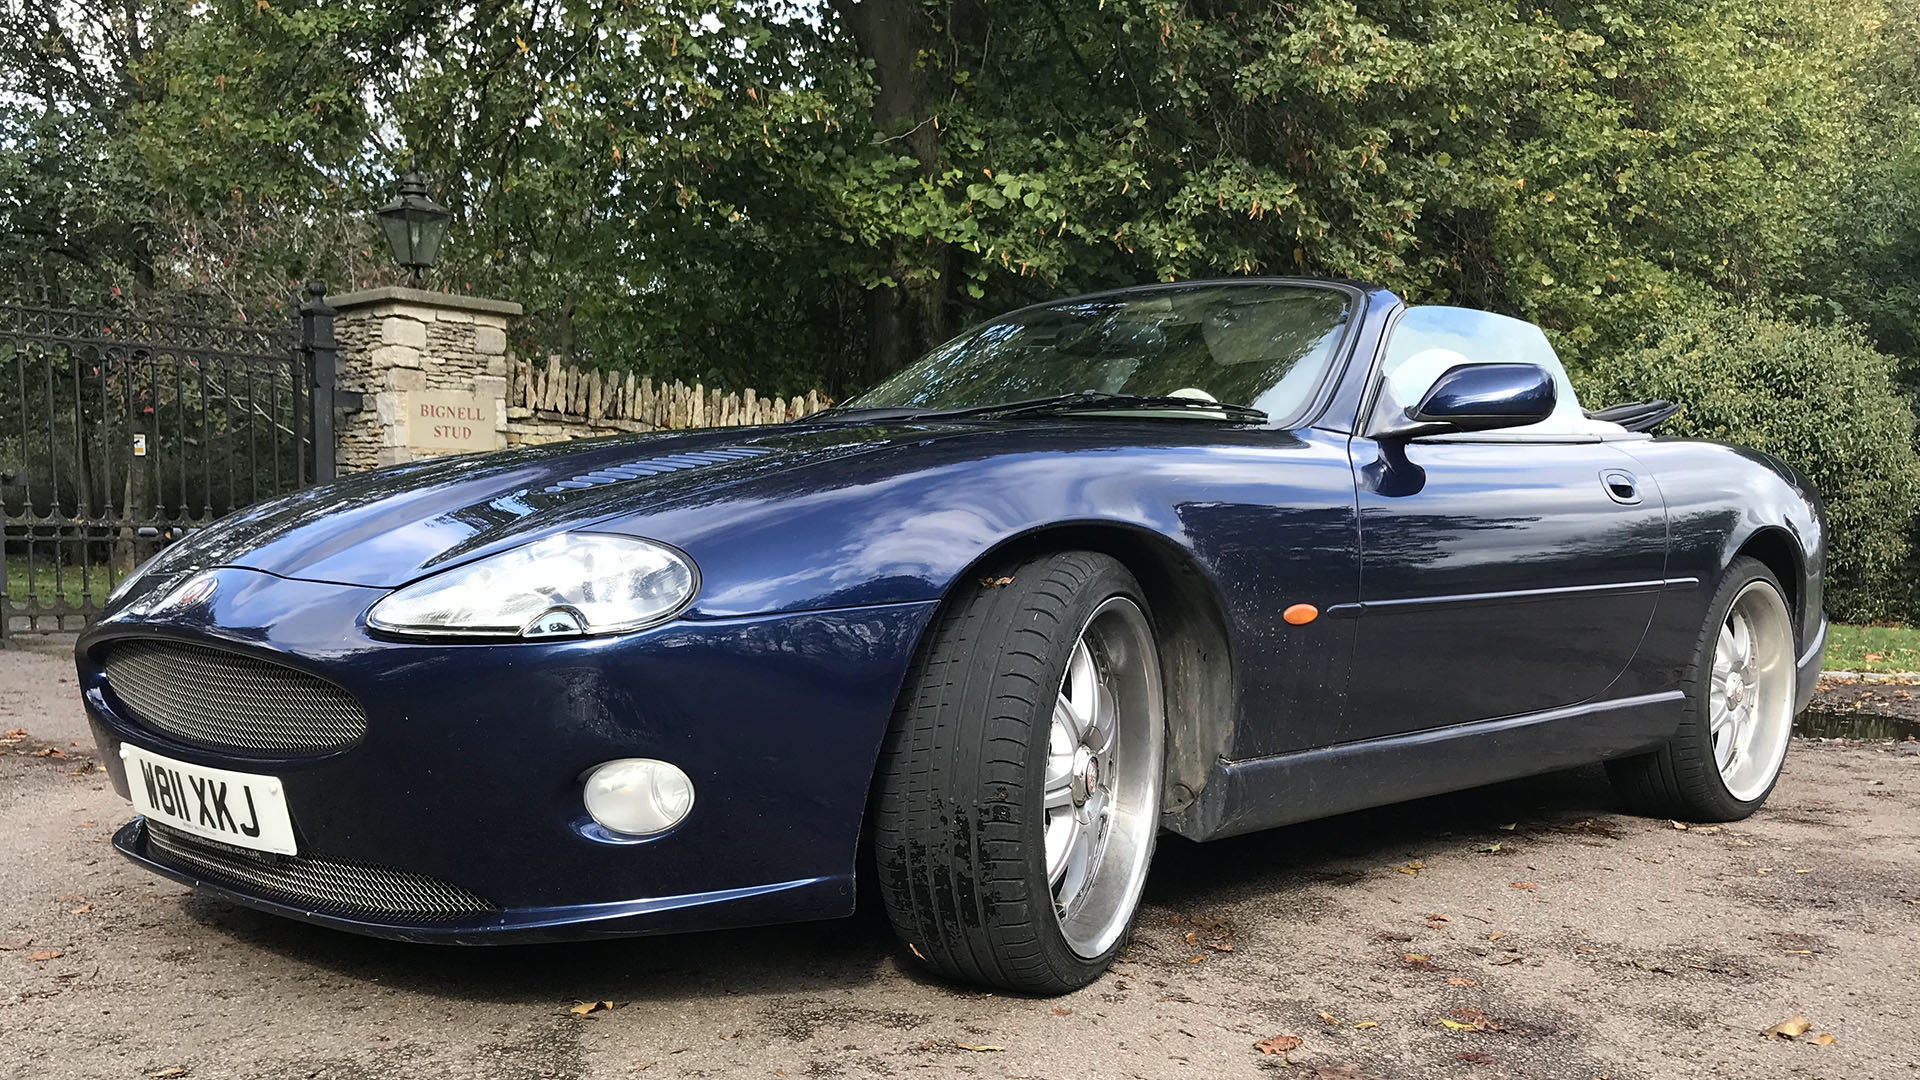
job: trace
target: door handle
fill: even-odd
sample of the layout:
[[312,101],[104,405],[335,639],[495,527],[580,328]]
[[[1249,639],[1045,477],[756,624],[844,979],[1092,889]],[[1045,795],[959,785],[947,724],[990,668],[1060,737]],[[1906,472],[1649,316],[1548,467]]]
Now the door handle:
[[1624,470],[1613,469],[1602,471],[1601,476],[1602,484],[1610,498],[1619,503],[1627,505],[1637,504],[1641,498],[1636,477],[1631,473]]

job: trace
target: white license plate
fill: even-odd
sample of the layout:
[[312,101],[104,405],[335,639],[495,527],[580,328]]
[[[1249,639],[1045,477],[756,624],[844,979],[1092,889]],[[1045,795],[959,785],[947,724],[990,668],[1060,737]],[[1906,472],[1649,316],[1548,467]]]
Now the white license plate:
[[151,821],[235,846],[289,855],[296,854],[295,840],[280,781],[276,777],[187,764],[123,742],[120,749],[134,806]]

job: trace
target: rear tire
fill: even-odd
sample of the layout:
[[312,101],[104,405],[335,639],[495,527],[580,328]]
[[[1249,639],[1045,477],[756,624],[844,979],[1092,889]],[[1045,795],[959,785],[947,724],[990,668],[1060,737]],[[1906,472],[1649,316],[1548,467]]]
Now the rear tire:
[[1761,807],[1777,782],[1791,736],[1797,674],[1797,659],[1791,617],[1778,581],[1761,562],[1744,556],[1734,559],[1713,598],[1684,679],[1683,721],[1674,736],[1657,751],[1608,763],[1609,776],[1623,800],[1638,812],[1686,821],[1723,822],[1744,819]]
[[1052,994],[1078,989],[1097,978],[1124,944],[1135,916],[1158,828],[1164,763],[1164,712],[1158,656],[1140,587],[1120,562],[1094,552],[1042,555],[964,583],[942,611],[912,666],[877,768],[873,848],[880,891],[893,929],[924,964],[946,977],[1024,993]]

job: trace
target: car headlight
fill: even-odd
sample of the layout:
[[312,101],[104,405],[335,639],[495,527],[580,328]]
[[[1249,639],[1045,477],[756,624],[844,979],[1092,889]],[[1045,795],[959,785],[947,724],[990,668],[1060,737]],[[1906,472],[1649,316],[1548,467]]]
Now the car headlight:
[[159,552],[144,560],[132,569],[113,586],[105,599],[104,606],[111,607],[121,599],[143,578],[160,556]]
[[367,616],[369,627],[391,634],[421,637],[464,636],[543,638],[608,634],[632,630],[670,618],[692,600],[699,583],[693,562],[673,548],[639,538],[597,533],[564,533],[437,574],[400,589],[376,603]]

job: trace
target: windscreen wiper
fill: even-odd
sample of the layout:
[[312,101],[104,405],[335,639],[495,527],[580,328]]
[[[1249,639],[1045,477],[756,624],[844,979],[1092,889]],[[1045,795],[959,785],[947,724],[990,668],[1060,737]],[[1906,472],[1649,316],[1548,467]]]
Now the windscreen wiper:
[[1142,395],[1086,390],[1028,400],[954,409],[928,410],[916,413],[914,419],[930,419],[1024,415],[1053,412],[1174,411],[1187,412],[1244,422],[1264,422],[1269,418],[1264,411],[1246,405],[1180,396]]

